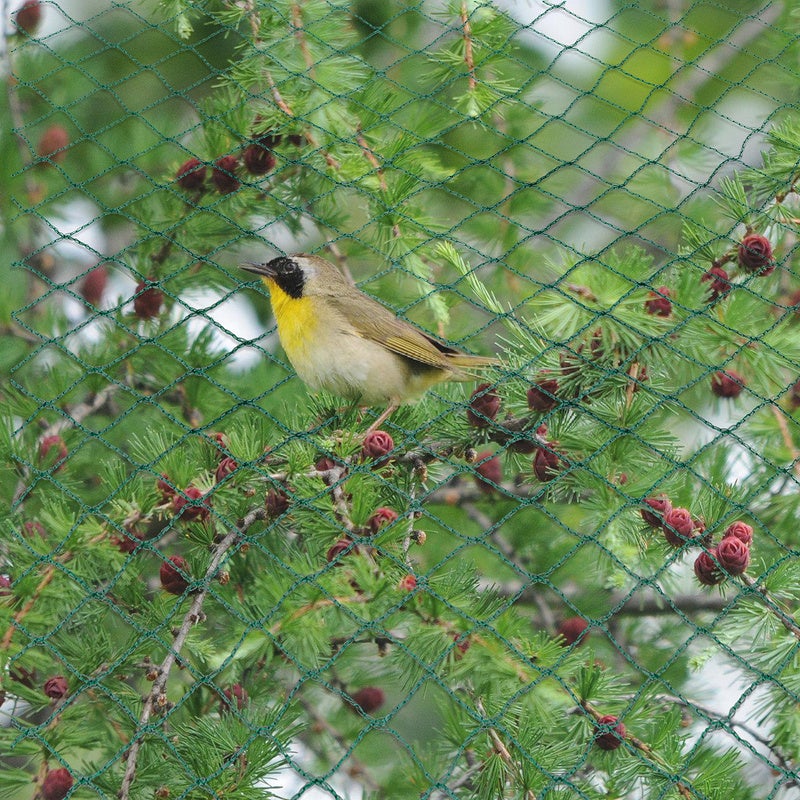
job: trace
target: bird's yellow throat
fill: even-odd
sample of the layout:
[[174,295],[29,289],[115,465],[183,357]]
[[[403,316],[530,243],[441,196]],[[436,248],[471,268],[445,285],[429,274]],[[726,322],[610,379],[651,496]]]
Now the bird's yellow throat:
[[296,356],[301,356],[314,338],[319,319],[314,309],[312,299],[307,297],[293,298],[281,289],[273,279],[264,278],[263,282],[267,286],[273,311],[276,321],[282,346],[290,360],[294,362]]

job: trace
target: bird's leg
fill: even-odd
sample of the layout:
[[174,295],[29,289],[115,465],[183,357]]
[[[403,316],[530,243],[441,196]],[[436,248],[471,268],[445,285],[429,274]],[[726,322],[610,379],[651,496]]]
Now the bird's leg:
[[399,403],[395,402],[391,402],[381,415],[369,427],[366,432],[366,435],[378,429],[381,424],[399,407]]

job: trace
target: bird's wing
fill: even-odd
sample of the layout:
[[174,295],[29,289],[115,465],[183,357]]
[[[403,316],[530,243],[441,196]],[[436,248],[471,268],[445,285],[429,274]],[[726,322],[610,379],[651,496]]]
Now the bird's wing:
[[[461,354],[458,350],[452,348],[423,332],[409,323],[397,317],[390,310],[371,298],[363,295],[358,298],[361,313],[358,321],[351,321],[359,335],[383,345],[389,350],[425,365],[446,369],[453,368],[447,356]],[[338,302],[332,301],[339,306],[338,310],[344,317],[344,310]]]

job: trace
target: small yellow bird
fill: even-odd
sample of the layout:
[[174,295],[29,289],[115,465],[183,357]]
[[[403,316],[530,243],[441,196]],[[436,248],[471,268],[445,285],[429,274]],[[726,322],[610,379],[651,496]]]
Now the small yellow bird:
[[466,354],[426,334],[350,284],[332,263],[316,255],[298,254],[286,257],[278,257],[264,264],[244,264],[241,268],[260,276],[268,289],[281,343],[289,360],[304,383],[315,390],[323,389],[346,399],[369,405],[387,404],[386,410],[369,428],[374,431],[400,404],[416,401],[427,389],[440,382],[473,380],[475,376],[468,371],[497,365],[497,359]]

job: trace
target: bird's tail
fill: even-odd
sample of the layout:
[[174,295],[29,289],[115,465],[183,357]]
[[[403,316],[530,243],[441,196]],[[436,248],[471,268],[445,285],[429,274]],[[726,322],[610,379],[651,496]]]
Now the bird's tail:
[[449,365],[471,369],[481,369],[500,365],[500,360],[496,358],[480,356],[463,353],[455,353],[453,354],[447,354],[446,359]]
[[478,379],[480,371],[491,367],[500,366],[501,362],[498,358],[479,356],[462,353],[455,353],[453,354],[448,354],[446,358],[448,365],[452,370],[448,379],[458,381],[468,381]]

